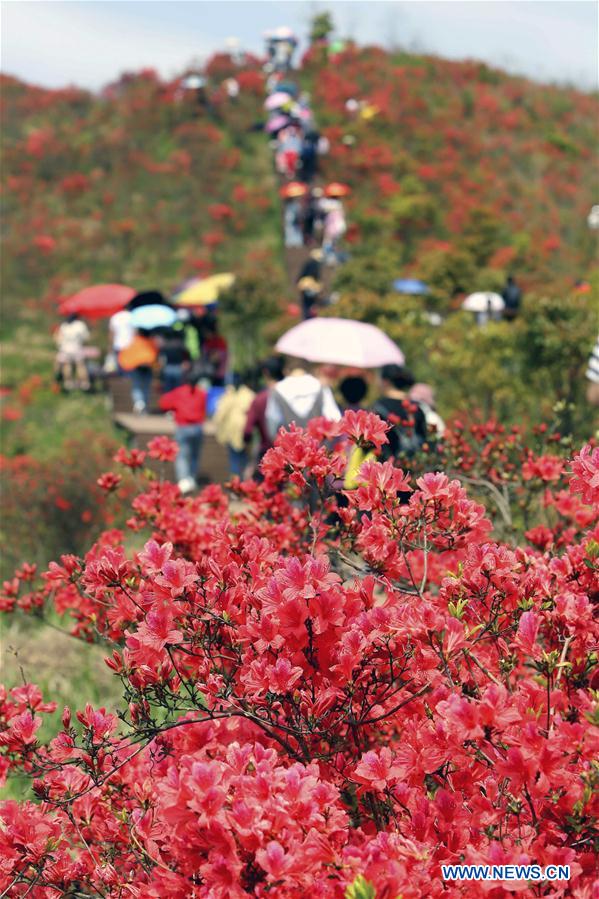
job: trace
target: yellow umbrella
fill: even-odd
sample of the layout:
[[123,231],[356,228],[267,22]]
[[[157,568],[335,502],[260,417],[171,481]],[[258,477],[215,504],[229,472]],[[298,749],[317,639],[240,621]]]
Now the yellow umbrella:
[[208,305],[217,301],[219,295],[222,291],[231,287],[235,280],[235,276],[231,273],[219,273],[198,281],[185,289],[181,293],[175,297],[175,304],[185,306],[199,306]]
[[367,121],[375,117],[380,111],[376,105],[372,104],[368,104],[363,107],[360,113],[360,117],[364,120]]

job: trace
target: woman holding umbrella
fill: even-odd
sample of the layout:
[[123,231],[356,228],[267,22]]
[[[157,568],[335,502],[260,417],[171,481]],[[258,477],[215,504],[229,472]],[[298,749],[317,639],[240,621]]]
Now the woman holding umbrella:
[[127,306],[131,313],[130,324],[135,330],[135,335],[131,343],[118,354],[119,366],[131,376],[131,389],[134,413],[144,414],[149,406],[152,382],[153,368],[158,356],[158,345],[153,335],[162,330],[172,327],[177,318],[176,313],[162,294],[156,291],[146,291],[135,295]]
[[[80,321],[70,330],[74,333],[88,327],[78,319],[83,318],[90,321],[113,317],[124,311],[128,303],[135,294],[135,290],[125,285],[109,283],[89,286],[84,288],[63,301],[59,308],[60,313],[67,318],[67,323]],[[83,361],[87,357],[93,358],[100,353],[94,348],[80,346],[77,351],[81,358],[79,362],[80,368],[77,376],[80,382],[86,386],[89,382],[89,375]],[[117,340],[115,332],[110,326],[112,344],[115,352],[117,341],[119,345],[118,349],[124,348],[126,338],[123,330],[119,324],[119,335]],[[114,360],[108,360],[107,371],[112,370],[115,366]],[[71,374],[67,375],[66,382],[71,381]]]

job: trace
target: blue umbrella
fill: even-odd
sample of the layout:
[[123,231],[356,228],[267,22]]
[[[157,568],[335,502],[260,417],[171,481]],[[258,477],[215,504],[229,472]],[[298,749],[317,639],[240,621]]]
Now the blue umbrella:
[[288,82],[284,81],[276,85],[275,91],[279,91],[287,93],[293,97],[297,96],[298,92],[298,86],[293,82]]
[[170,327],[177,319],[177,313],[171,308],[164,305],[153,305],[143,306],[136,309],[131,313],[131,324],[136,328],[147,330],[163,327]]
[[423,282],[416,279],[399,279],[393,282],[393,287],[395,291],[405,294],[420,295],[424,295],[429,293],[429,287]]

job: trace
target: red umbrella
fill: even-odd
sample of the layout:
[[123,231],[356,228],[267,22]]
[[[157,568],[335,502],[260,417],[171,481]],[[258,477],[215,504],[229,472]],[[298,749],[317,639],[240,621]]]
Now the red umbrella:
[[303,196],[307,193],[307,186],[301,182],[292,181],[282,187],[279,192],[282,197],[287,198],[291,198]]
[[124,285],[114,284],[103,284],[85,288],[61,303],[58,311],[63,315],[77,314],[90,319],[97,319],[111,316],[118,311],[124,308],[127,304],[136,294],[135,290]]
[[333,182],[326,186],[324,192],[325,196],[330,197],[342,197],[346,196],[350,193],[350,189],[347,185],[337,182]]

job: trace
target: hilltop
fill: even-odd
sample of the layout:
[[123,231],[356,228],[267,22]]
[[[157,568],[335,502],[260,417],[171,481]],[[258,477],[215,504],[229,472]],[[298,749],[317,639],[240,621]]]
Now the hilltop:
[[[597,97],[571,89],[538,84],[474,62],[452,62],[438,58],[350,46],[325,62],[320,48],[314,48],[304,57],[304,75],[313,92],[315,106],[332,147],[326,171],[355,188],[350,206],[352,251],[356,258],[373,260],[384,249],[393,252],[397,267],[429,280],[434,286],[450,294],[499,280],[506,269],[515,270],[528,289],[565,289],[588,273],[596,248],[585,222],[591,205],[598,193],[597,146]],[[368,103],[364,117],[347,111],[346,102],[349,98]]]
[[[478,64],[351,46],[332,57],[318,44],[305,54],[298,79],[310,91],[318,122],[331,143],[324,176],[348,182],[354,190],[349,206],[351,252],[356,260],[372,259],[386,249],[398,270],[416,272],[442,290],[468,289],[484,267],[492,272],[514,268],[529,288],[565,287],[586,274],[594,254],[585,219],[597,188],[597,98],[571,89],[540,85]],[[240,67],[221,54],[207,64],[211,108],[199,110],[176,81],[164,82],[151,70],[125,75],[97,96],[76,89],[44,90],[5,77],[3,81],[4,169],[5,214],[9,227],[5,245],[5,291],[10,319],[24,303],[44,304],[49,311],[55,298],[91,281],[120,280],[169,288],[181,277],[237,266],[265,254],[278,266],[279,228],[275,184],[263,135],[250,129],[261,117],[265,83],[258,60],[248,56]],[[237,102],[229,102],[222,81],[234,73],[241,87]],[[344,106],[349,98],[368,103],[369,117],[353,116]]]

